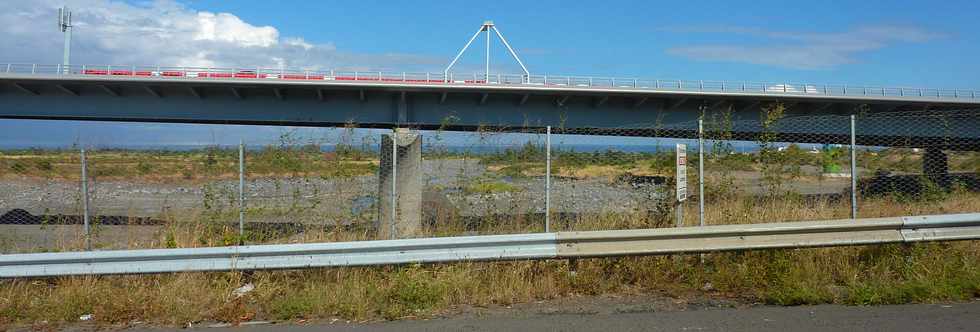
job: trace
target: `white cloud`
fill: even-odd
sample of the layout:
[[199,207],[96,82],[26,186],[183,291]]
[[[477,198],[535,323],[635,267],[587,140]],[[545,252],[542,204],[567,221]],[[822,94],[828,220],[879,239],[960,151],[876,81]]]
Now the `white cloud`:
[[[174,0],[163,0],[134,4],[111,0],[67,0],[67,4],[72,8],[75,27],[73,37],[72,62],[78,64],[116,64],[218,67],[291,67],[311,69],[348,68],[354,67],[375,70],[405,69],[412,70],[437,68],[445,60],[424,56],[400,54],[359,54],[341,51],[332,43],[314,43],[297,36],[281,37],[278,28],[270,26],[258,26],[245,21],[231,13],[214,13],[195,10]],[[57,0],[17,1],[6,4],[0,17],[0,62],[61,63],[62,35],[56,27],[57,8],[65,3]]]
[[[215,14],[207,12],[199,12],[197,15],[197,25],[194,29],[193,35],[193,39],[197,41],[214,41],[227,42],[246,47],[271,47],[278,43],[279,37],[278,30],[270,26],[260,27],[253,26],[244,22],[236,16],[226,13]],[[302,40],[297,38],[291,38],[291,40],[298,40],[302,43]]]
[[844,32],[830,33],[775,31],[745,27],[708,27],[673,29],[661,29],[673,33],[701,33],[746,35],[759,38],[764,42],[753,45],[715,44],[675,47],[667,50],[668,54],[705,61],[735,62],[767,65],[797,69],[829,69],[844,65],[858,62],[859,54],[884,48],[897,43],[920,43],[943,37],[942,35],[913,27],[883,25],[862,27]]

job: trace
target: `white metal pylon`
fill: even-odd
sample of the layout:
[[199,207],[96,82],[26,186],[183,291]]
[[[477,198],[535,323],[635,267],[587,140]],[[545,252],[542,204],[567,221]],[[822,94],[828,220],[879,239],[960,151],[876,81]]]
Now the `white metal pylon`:
[[492,21],[485,21],[478,30],[469,40],[444,71],[445,79],[448,83],[449,79],[449,73],[452,68],[476,38],[483,32],[487,32],[486,55],[486,67],[485,78],[487,82],[489,82],[490,74],[490,65],[491,29],[495,33],[509,52],[521,67],[524,73],[522,79],[522,83],[526,83],[528,81],[530,74],[526,67],[519,57],[503,36],[501,32],[496,27]]

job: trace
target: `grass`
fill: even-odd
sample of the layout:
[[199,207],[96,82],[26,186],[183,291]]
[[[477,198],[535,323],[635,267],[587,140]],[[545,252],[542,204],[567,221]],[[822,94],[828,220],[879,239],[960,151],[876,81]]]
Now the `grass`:
[[[224,179],[234,179],[238,177],[238,150],[212,147],[190,151],[136,151],[120,150],[90,151],[87,155],[90,174],[103,180],[132,180],[162,183],[187,182],[196,183],[203,180]],[[377,173],[378,158],[370,153],[358,150],[340,149],[336,152],[321,152],[318,146],[268,146],[256,151],[249,151],[246,158],[247,175],[252,178],[315,175],[324,178],[350,177]],[[80,178],[80,157],[76,151],[47,151],[42,153],[32,150],[6,151],[0,154],[0,176],[22,177],[75,181]]]
[[281,320],[335,318],[356,321],[430,316],[458,305],[502,305],[580,295],[628,294],[653,294],[676,297],[721,297],[783,305],[833,303],[863,305],[966,300],[980,295],[980,243],[974,242],[726,253],[706,255],[702,264],[697,257],[639,257],[580,260],[575,275],[570,275],[566,261],[513,262],[366,268],[344,268],[297,271],[256,272],[250,277],[257,290],[237,299],[230,294],[248,278],[239,273],[187,273],[145,276],[87,277],[0,281],[0,322],[7,324],[35,324],[44,321],[57,325],[76,321],[83,314],[93,314],[98,323],[125,324],[135,321],[177,326],[204,321],[238,322],[255,319]]
[[[980,241],[965,242],[718,253],[703,256],[635,257],[580,260],[573,276],[566,261],[525,261],[389,267],[316,269],[297,271],[262,271],[247,275],[238,272],[0,280],[0,327],[55,327],[76,322],[81,315],[92,314],[99,324],[114,325],[139,321],[175,327],[205,321],[237,322],[262,319],[288,320],[336,318],[357,321],[431,316],[460,305],[504,305],[582,295],[648,295],[678,297],[719,297],[781,305],[834,303],[864,305],[967,300],[980,295]],[[850,206],[836,197],[810,198],[790,193],[751,196],[736,188],[727,170],[758,170],[751,154],[728,154],[709,163],[707,224],[739,224],[781,221],[849,218]],[[217,178],[234,175],[236,163],[227,150],[163,154],[103,152],[92,155],[95,172],[102,177],[168,181],[200,181],[198,173]],[[237,211],[226,193],[216,189],[196,211],[169,211],[159,216],[167,222],[149,242],[131,243],[130,247],[194,247],[236,244]],[[332,204],[293,197],[286,206],[249,206],[248,218],[272,217],[319,224],[305,228],[303,232],[250,230],[247,241],[262,243],[365,240],[375,237],[368,226],[372,220],[320,214],[316,204]],[[272,147],[250,158],[252,176],[307,178],[314,175],[340,180],[376,172],[377,163],[367,154],[349,151],[331,155],[308,149],[284,150]],[[886,196],[861,199],[861,217],[879,217],[980,211],[980,193],[961,191],[916,197]],[[614,153],[567,155],[555,164],[557,176],[576,178],[612,177],[617,174],[657,175],[674,160],[666,154],[620,157],[618,162],[589,163],[590,158],[606,158]],[[543,171],[536,147],[530,146],[481,161],[495,174],[463,186],[465,193],[484,194],[521,191],[520,186],[493,179],[497,176],[539,176]],[[554,226],[561,230],[588,230],[666,227],[673,223],[670,211],[663,213],[600,213],[571,216],[555,215]],[[0,155],[0,168],[12,176],[71,179],[78,165],[71,152],[35,153]],[[483,235],[542,231],[542,221],[533,216],[484,217],[473,230],[455,213],[440,214],[426,235],[450,236],[475,231]],[[911,167],[913,162],[878,152],[879,167]],[[247,281],[255,284],[256,290],[238,299],[231,292]],[[686,225],[697,223],[696,201],[686,205]],[[973,158],[951,158],[956,167],[973,167]],[[322,225],[322,220],[353,221],[348,225]],[[69,243],[59,250],[79,248],[82,243]]]
[[[356,321],[428,317],[461,305],[486,306],[520,303],[584,295],[632,295],[645,294],[680,298],[714,297],[781,305],[834,303],[852,305],[865,305],[966,300],[980,295],[980,241],[963,242],[740,252],[707,254],[703,263],[696,256],[607,258],[580,260],[573,276],[566,261],[533,261],[365,268],[340,268],[293,271],[260,271],[248,276],[235,272],[6,280],[0,281],[0,324],[10,327],[46,323],[52,328],[77,321],[80,315],[92,314],[100,325],[124,325],[136,321],[169,326],[183,326],[204,321],[237,322],[262,319],[287,320],[335,318]],[[780,220],[845,218],[847,207],[833,202],[807,202],[798,197],[769,201],[743,197],[712,200],[717,207],[707,211],[725,211],[708,215],[711,224],[753,223]],[[866,200],[861,207],[867,217],[973,211],[980,209],[980,194],[962,193],[939,200],[902,205],[886,199]],[[657,227],[659,222],[646,215],[609,215],[582,216],[565,226],[579,230],[621,228]],[[348,230],[305,233],[303,241],[345,241],[371,238],[369,232]],[[174,225],[176,246],[198,246],[204,233],[200,225],[190,228]],[[248,281],[255,283],[256,290],[241,298],[234,298],[231,291]],[[526,222],[514,230],[500,225],[480,231],[516,232],[533,230]]]
[[508,192],[515,192],[523,190],[520,187],[506,182],[487,179],[482,179],[473,182],[466,186],[464,191],[469,194],[492,194]]

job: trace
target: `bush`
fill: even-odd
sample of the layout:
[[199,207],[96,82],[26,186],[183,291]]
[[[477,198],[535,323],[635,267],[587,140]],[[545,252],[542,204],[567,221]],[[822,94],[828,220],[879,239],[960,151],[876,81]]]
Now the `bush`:
[[10,164],[10,169],[14,172],[18,174],[23,174],[27,172],[28,168],[25,164],[19,161],[14,161],[14,162]]
[[53,169],[53,165],[51,161],[46,159],[40,159],[35,162],[35,166],[38,170],[46,172],[54,170]]

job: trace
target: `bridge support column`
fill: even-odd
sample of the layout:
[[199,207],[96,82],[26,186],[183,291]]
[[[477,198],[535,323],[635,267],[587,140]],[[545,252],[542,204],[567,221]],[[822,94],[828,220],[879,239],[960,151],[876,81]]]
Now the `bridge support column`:
[[379,184],[379,218],[377,231],[380,238],[386,239],[418,237],[422,231],[422,181],[421,158],[422,136],[407,129],[397,128],[393,134],[386,134],[382,136],[380,155]]
[[948,188],[950,185],[949,177],[948,158],[946,154],[939,148],[927,148],[922,160],[923,173],[929,180],[943,188]]

